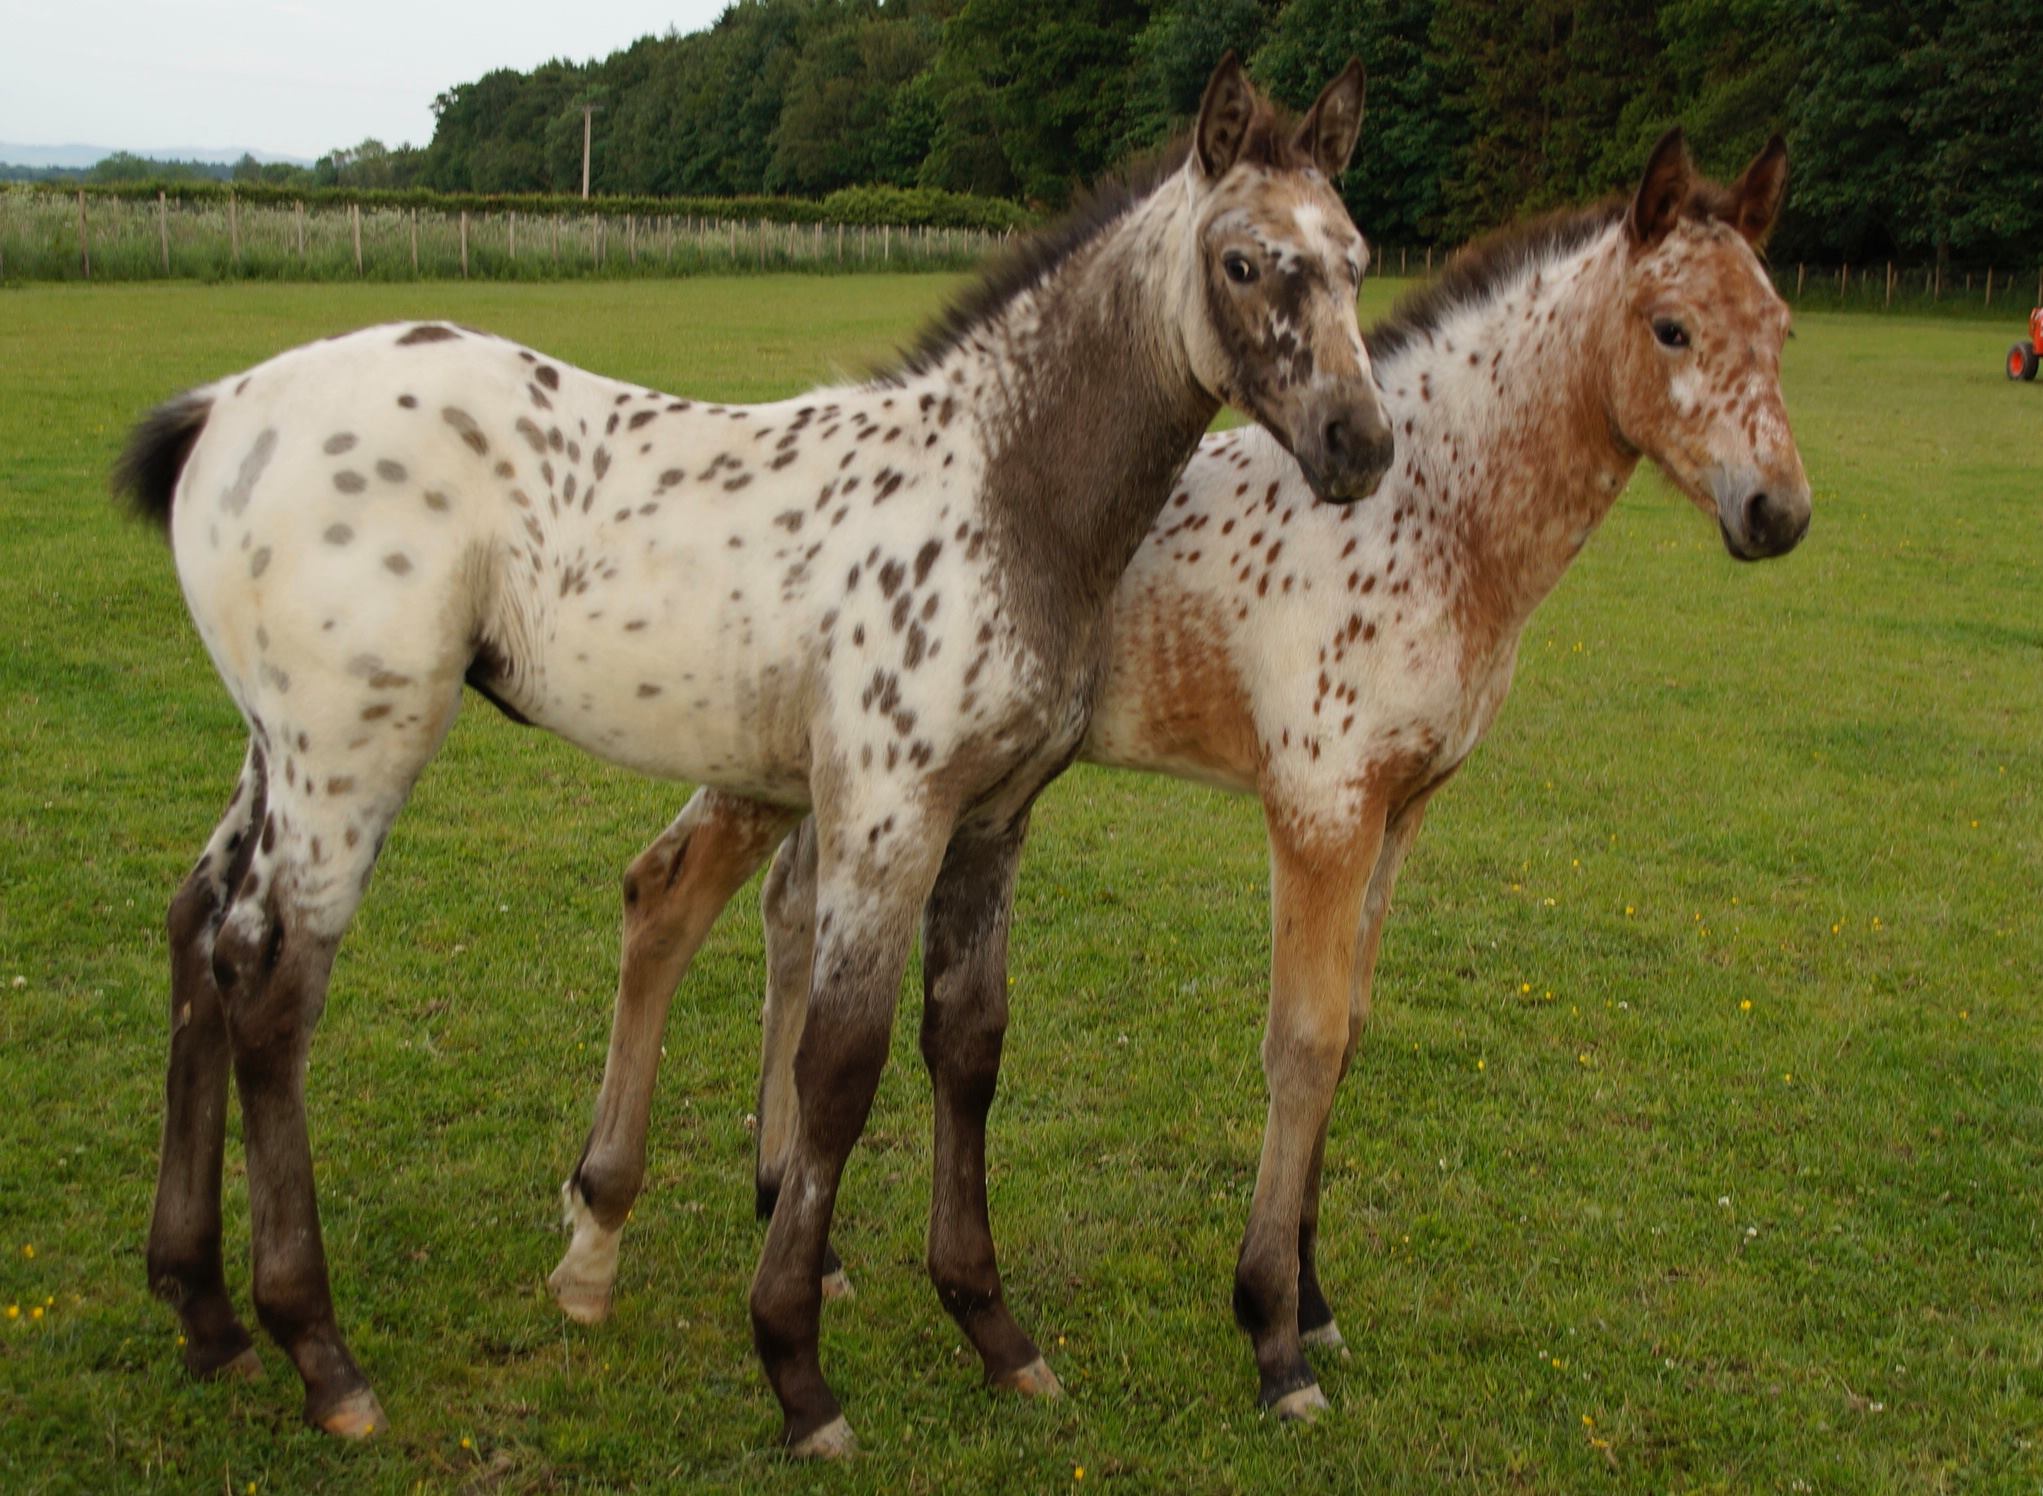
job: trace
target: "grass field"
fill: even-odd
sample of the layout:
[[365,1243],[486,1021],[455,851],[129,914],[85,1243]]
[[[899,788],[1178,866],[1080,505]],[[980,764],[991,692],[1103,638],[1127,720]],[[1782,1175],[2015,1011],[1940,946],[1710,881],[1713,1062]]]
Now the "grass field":
[[[648,284],[58,288],[0,294],[0,1306],[0,1489],[39,1490],[1033,1490],[2036,1491],[2043,1482],[2043,488],[2043,391],[2002,380],[2008,326],[1806,315],[1788,355],[1787,388],[1817,500],[1814,530],[1788,560],[1738,568],[1695,512],[1643,474],[1528,634],[1515,698],[1418,843],[1385,944],[1374,1025],[1333,1117],[1321,1262],[1353,1355],[1321,1367],[1335,1413],[1310,1429],[1268,1425],[1227,1302],[1264,1113],[1258,1053],[1267,961],[1265,854],[1255,805],[1167,782],[1078,770],[1045,798],[1021,887],[1009,1056],[992,1130],[994,1220],[1012,1297],[1071,1394],[1038,1407],[990,1396],[921,1273],[930,1111],[909,987],[872,1127],[850,1165],[837,1233],[860,1293],[826,1312],[824,1358],[868,1451],[848,1469],[790,1468],[771,1451],[778,1415],[751,1353],[744,1294],[757,1254],[748,1141],[762,964],[752,895],[713,937],[674,1011],[643,1198],[608,1327],[578,1331],[546,1299],[560,1180],[579,1149],[599,1075],[615,966],[618,872],[682,801],[682,787],[633,780],[472,704],[399,825],[338,970],[311,1071],[312,1128],[341,1317],[396,1426],[373,1448],[341,1448],[297,1425],[298,1385],[272,1347],[266,1384],[198,1387],[180,1374],[174,1319],[142,1281],[165,1033],[163,909],[229,790],[242,735],[186,620],[163,545],[110,508],[102,476],[126,425],[155,399],[321,333],[427,312],[497,329],[618,376],[733,400],[785,394],[886,351],[944,294],[942,278],[754,278]],[[246,1303],[246,1194],[229,1140],[229,1277]]]

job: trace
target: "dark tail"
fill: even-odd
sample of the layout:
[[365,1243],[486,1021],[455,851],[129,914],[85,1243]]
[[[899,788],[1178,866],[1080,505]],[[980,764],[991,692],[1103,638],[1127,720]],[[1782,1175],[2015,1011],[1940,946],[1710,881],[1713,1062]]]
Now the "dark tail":
[[183,467],[211,412],[211,397],[188,392],[158,406],[137,424],[113,469],[111,484],[116,495],[124,497],[135,513],[168,533],[174,490]]

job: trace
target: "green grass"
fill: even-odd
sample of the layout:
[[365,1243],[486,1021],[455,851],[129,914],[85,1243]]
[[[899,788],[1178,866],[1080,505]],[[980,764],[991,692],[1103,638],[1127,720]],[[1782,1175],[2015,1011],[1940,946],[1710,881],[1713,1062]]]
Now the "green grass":
[[[2000,330],[1930,319],[1803,316],[1786,381],[1818,505],[1810,539],[1784,562],[1736,567],[1696,513],[1644,475],[1528,633],[1515,698],[1418,843],[1385,944],[1375,1020],[1332,1122],[1322,1267],[1354,1355],[1322,1368],[1335,1413],[1309,1430],[1267,1425],[1226,1304],[1265,1111],[1257,1056],[1268,958],[1265,857],[1255,805],[1163,781],[1077,770],[1044,800],[1020,892],[1013,1030],[991,1144],[993,1213],[1012,1297],[1072,1394],[1043,1408],[988,1395],[921,1273],[930,1111],[909,990],[871,1129],[851,1163],[837,1230],[860,1294],[826,1313],[824,1359],[868,1450],[848,1469],[789,1468],[770,1449],[778,1417],[750,1350],[744,1293],[756,1258],[748,1143],[762,963],[752,894],[712,938],[674,1010],[654,1127],[650,1185],[629,1235],[615,1321],[593,1333],[564,1324],[541,1287],[560,1250],[554,1190],[579,1148],[599,1075],[615,966],[618,872],[684,798],[471,709],[400,822],[338,970],[311,1071],[311,1122],[342,1321],[396,1425],[374,1448],[340,1448],[297,1425],[298,1386],[273,1348],[265,1385],[193,1386],[179,1372],[174,1319],[142,1283],[165,1033],[163,908],[230,788],[241,731],[187,623],[161,542],[111,510],[102,476],[126,425],[157,398],[339,327],[428,312],[498,329],[618,376],[736,400],[788,393],[886,351],[941,297],[940,278],[752,278],[653,284],[53,288],[0,295],[0,1314],[0,1487],[11,1490],[691,1488],[818,1491],[1363,1489],[2031,1491],[2043,1482],[2043,812],[2043,523],[2037,474],[2043,391],[2003,381]],[[229,1273],[245,1303],[246,1187],[230,1140]]]

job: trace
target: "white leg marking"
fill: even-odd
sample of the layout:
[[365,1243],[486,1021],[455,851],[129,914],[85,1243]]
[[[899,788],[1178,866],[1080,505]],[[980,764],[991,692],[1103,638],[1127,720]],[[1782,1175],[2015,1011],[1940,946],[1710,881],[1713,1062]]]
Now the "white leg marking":
[[562,1311],[575,1322],[594,1326],[609,1317],[622,1231],[604,1228],[569,1181],[562,1186],[565,1220],[573,1234],[568,1250],[548,1280],[549,1290]]

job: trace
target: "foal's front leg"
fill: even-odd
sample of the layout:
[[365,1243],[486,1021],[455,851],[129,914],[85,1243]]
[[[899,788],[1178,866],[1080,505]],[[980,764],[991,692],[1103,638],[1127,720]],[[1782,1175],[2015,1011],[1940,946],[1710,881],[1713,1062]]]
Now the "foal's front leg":
[[1262,1057],[1271,1100],[1255,1194],[1237,1268],[1234,1304],[1237,1321],[1252,1339],[1260,1376],[1260,1401],[1285,1418],[1310,1418],[1326,1405],[1300,1340],[1300,1241],[1307,1183],[1348,1049],[1350,994],[1361,908],[1384,832],[1381,806],[1367,805],[1359,832],[1346,840],[1316,840],[1296,830],[1275,806],[1270,808],[1274,938],[1271,1006]]
[[924,916],[925,995],[920,1047],[935,1087],[934,1164],[927,1265],[941,1301],[980,1353],[988,1382],[1038,1396],[1058,1396],[1062,1389],[1030,1338],[1019,1327],[1006,1304],[990,1229],[986,1188],[986,1119],[994,1097],[1007,1019],[1007,949],[1017,869],[1027,816],[994,834],[961,830],[951,844]]
[[[1399,871],[1421,825],[1428,796],[1412,801],[1392,818],[1372,873],[1362,911],[1359,945],[1350,987],[1348,1040],[1341,1068],[1342,1078],[1350,1069],[1370,1012],[1374,973],[1380,949],[1382,931]],[[1345,1344],[1318,1277],[1316,1257],[1322,1174],[1327,1125],[1323,1120],[1311,1155],[1299,1227],[1299,1326],[1303,1343],[1341,1351]]]
[[794,1060],[798,1115],[795,1139],[750,1297],[755,1344],[784,1414],[783,1439],[796,1455],[829,1457],[851,1453],[855,1441],[819,1365],[818,1344],[821,1286],[831,1218],[845,1160],[863,1129],[887,1054],[895,1007],[917,913],[926,901],[951,829],[950,817],[897,800],[882,807],[818,805],[818,864],[815,939],[809,1009]]
[[562,1193],[573,1241],[547,1283],[565,1314],[581,1323],[600,1323],[610,1311],[621,1232],[643,1184],[646,1136],[664,1026],[674,993],[720,912],[795,820],[793,812],[709,790],[699,790],[667,830],[633,861],[623,880],[624,920],[619,988],[606,1065],[591,1133]]

